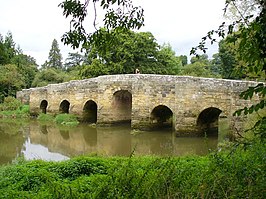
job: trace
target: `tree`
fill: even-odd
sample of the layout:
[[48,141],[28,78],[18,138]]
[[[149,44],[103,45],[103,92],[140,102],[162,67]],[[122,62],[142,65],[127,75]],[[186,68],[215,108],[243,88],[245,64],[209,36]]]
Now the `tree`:
[[206,54],[202,54],[204,55],[200,55],[192,57],[191,56],[191,61],[190,59],[191,64],[195,63],[196,62],[201,62],[207,65],[208,63],[209,65],[208,55]]
[[[124,32],[118,33],[113,34],[113,42],[116,47],[114,48],[106,49],[104,52],[98,49],[102,47],[94,44],[89,48],[88,53],[88,60],[86,61],[86,70],[81,70],[82,77],[90,77],[101,74],[100,72],[102,69],[102,74],[118,74],[133,73],[137,67],[142,73],[171,74],[177,74],[181,65],[181,61],[175,54],[170,45],[166,45],[160,46],[156,41],[153,35],[149,32],[140,32],[138,33],[131,31]],[[96,67],[100,67],[100,68],[92,70],[92,68],[87,66],[92,64]],[[88,69],[93,71],[89,72],[88,73]],[[110,34],[106,34],[107,38]],[[97,58],[99,61],[95,61]],[[88,76],[83,75],[88,74]]]
[[18,69],[16,65],[10,64],[8,65],[0,65],[0,103],[2,103],[4,99],[4,97],[11,96],[15,97],[16,96],[16,92],[24,87],[25,87],[25,83],[24,83],[22,75],[20,74]]
[[37,73],[33,81],[32,86],[35,87],[45,86],[49,84],[57,83],[61,83],[67,81],[69,81],[71,78],[66,73],[61,70],[53,68],[47,68],[42,70]]
[[[110,33],[110,31],[115,32],[120,32],[125,30],[134,29],[138,29],[144,25],[144,19],[143,10],[141,7],[137,7],[132,4],[132,1],[126,0],[95,0],[91,1],[89,0],[85,0],[83,4],[79,1],[73,0],[65,0],[59,5],[63,10],[63,14],[66,18],[71,16],[70,26],[70,30],[63,35],[62,40],[65,44],[71,45],[74,49],[81,47],[86,49],[93,43],[97,45],[102,47],[101,50],[112,47],[112,40],[102,40],[102,36]],[[103,21],[104,27],[108,32],[102,32],[100,28],[96,27],[97,21],[97,6],[104,12],[104,17]],[[82,24],[87,20],[88,16],[92,16],[93,17],[92,21],[95,29],[87,34],[86,27]],[[94,8],[94,16],[92,15],[87,15],[88,11],[88,7]]]
[[109,72],[105,65],[98,59],[93,59],[90,65],[84,65],[80,71],[80,73],[79,74],[82,79],[87,78],[96,77],[101,75],[105,75],[109,74]]
[[6,48],[3,37],[0,33],[0,64],[5,65],[3,64],[8,64],[10,59],[9,58]]
[[16,52],[15,43],[13,39],[12,33],[10,32],[8,32],[4,39],[2,35],[0,33],[0,64],[4,65],[5,64],[9,64],[11,63],[11,59],[15,56]]
[[61,53],[60,52],[59,45],[56,39],[54,39],[52,43],[51,49],[50,49],[49,53],[48,60],[45,65],[46,67],[51,68],[61,69],[63,68],[62,57]]
[[204,54],[197,57],[191,57],[191,58],[190,62],[192,63],[186,65],[181,68],[181,75],[186,75],[200,77],[216,77],[218,76],[213,73],[212,74],[211,67],[211,63],[208,59],[208,56],[205,54]]
[[188,64],[188,59],[186,55],[182,55],[178,56],[180,57],[182,64],[182,66],[184,66]]
[[11,63],[17,66],[18,70],[18,72],[22,75],[24,83],[26,88],[30,88],[37,72],[38,72],[36,60],[32,57],[28,55],[23,54],[21,50],[20,53],[14,56],[12,60],[11,59]]
[[16,44],[13,39],[12,33],[8,32],[4,40],[0,33],[0,101],[1,103],[4,97],[11,96],[15,96],[17,91],[23,88],[30,88],[33,80],[37,71],[37,65],[35,60],[33,57],[23,54],[22,49],[18,46],[16,49]]
[[65,61],[65,65],[64,63],[65,69],[69,69],[68,70],[72,68],[77,66],[81,66],[86,59],[84,55],[82,55],[77,52],[75,53],[69,53],[67,59]]
[[15,47],[16,45],[13,39],[13,36],[11,32],[8,32],[5,38],[4,44],[8,55],[8,59],[10,60],[14,57],[16,53],[16,49]]
[[179,73],[182,65],[182,61],[179,57],[175,55],[175,52],[170,45],[171,44],[163,44],[160,48],[160,49],[158,53],[158,59],[157,57],[158,62],[162,65],[165,70],[166,71],[162,74],[170,74],[175,75]]
[[211,60],[211,65],[210,69],[212,73],[213,74],[218,77],[219,76],[223,78],[225,78],[222,75],[222,65],[221,67],[222,63],[221,58],[220,59],[219,53],[216,53],[215,55],[214,53],[212,57],[214,58]]
[[[216,42],[215,34],[223,38],[227,35],[231,36],[230,37],[229,43],[233,44],[237,43],[238,45],[236,50],[237,56],[238,61],[241,61],[246,68],[248,73],[251,73],[262,77],[262,78],[265,83],[266,63],[266,0],[253,0],[254,4],[252,6],[252,10],[256,11],[255,15],[246,15],[241,11],[236,3],[239,0],[227,0],[225,7],[225,12],[227,12],[230,5],[234,6],[239,14],[240,18],[237,20],[232,22],[228,25],[224,22],[219,26],[218,30],[209,31],[205,37],[203,37],[201,41],[197,47],[192,48],[191,53],[196,55],[197,50],[201,50],[205,53],[207,49],[206,46],[206,41],[209,39],[211,43]],[[260,102],[249,107],[245,107],[236,111],[234,115],[241,115],[243,112],[245,115],[253,113],[265,108],[266,106],[266,102],[265,98],[266,94],[266,85],[260,82],[257,86],[251,87],[245,91],[240,94],[240,97],[244,99],[251,99],[255,95],[259,95],[261,100]],[[264,115],[256,124],[254,128],[264,125],[265,128],[266,118]],[[258,135],[264,140],[266,136],[265,129],[264,127],[262,132],[261,130]]]

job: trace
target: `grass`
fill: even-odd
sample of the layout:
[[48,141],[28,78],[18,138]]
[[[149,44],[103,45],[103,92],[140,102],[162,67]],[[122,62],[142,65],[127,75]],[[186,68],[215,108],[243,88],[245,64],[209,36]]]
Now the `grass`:
[[29,113],[29,105],[22,105],[22,106],[15,110],[6,110],[0,111],[0,118],[29,118],[30,114]]
[[49,114],[46,114],[43,113],[39,114],[39,115],[37,119],[42,122],[48,122],[53,121],[58,124],[61,125],[73,126],[77,126],[79,123],[79,121],[78,121],[76,116],[72,114],[59,114],[55,116],[55,117]]
[[72,114],[60,114],[56,115],[56,116],[54,121],[58,124],[60,124],[70,126],[75,126],[79,124],[79,123],[76,116]]
[[48,114],[41,113],[39,114],[37,119],[42,122],[46,122],[47,120],[47,122],[54,121],[54,117],[55,116]]
[[0,198],[131,198],[241,198],[265,198],[266,182],[266,149],[265,144],[258,142],[244,149],[239,146],[233,153],[225,152],[218,152],[202,157],[194,156],[174,158],[142,157],[118,157],[106,158],[94,156],[95,157],[79,157],[66,161],[61,162],[27,161],[19,160],[11,165],[7,165],[0,168]]

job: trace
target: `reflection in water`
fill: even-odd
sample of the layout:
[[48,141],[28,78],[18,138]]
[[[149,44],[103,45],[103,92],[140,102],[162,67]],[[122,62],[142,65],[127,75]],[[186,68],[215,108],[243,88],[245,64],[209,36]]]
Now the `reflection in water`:
[[114,156],[114,155],[129,156],[133,151],[135,155],[152,155],[173,156],[177,156],[189,154],[193,154],[202,155],[207,154],[209,149],[215,149],[218,141],[217,137],[207,138],[182,138],[174,136],[174,134],[168,131],[159,131],[147,132],[143,131],[138,133],[133,134],[129,126],[104,127],[94,128],[86,124],[81,124],[77,127],[67,127],[57,126],[53,123],[40,124],[38,121],[31,121],[25,124],[16,124],[16,129],[10,129],[10,126],[15,127],[14,126],[0,120],[0,164],[10,162],[22,153],[26,159],[62,160],[79,155],[86,155],[94,153],[101,155]]
[[41,133],[46,134],[48,134],[47,127],[47,125],[41,125],[40,128]]
[[25,148],[22,152],[25,158],[25,159],[30,160],[36,159],[40,159],[48,161],[58,161],[65,160],[69,159],[69,158],[59,153],[50,152],[48,148],[43,146],[39,144],[32,144],[30,140],[30,138],[28,138],[24,144]]
[[0,164],[3,164],[10,163],[16,158],[20,155],[23,147],[23,144],[25,141],[23,134],[27,129],[24,125],[25,124],[17,123],[13,123],[13,122],[9,120],[4,120],[6,121],[0,122]]
[[70,138],[69,133],[69,131],[67,130],[61,130],[59,131],[64,140],[68,140]]

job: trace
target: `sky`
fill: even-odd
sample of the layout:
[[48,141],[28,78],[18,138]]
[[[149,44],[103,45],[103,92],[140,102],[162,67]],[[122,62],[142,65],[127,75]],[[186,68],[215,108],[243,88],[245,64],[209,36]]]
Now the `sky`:
[[[150,31],[154,36],[159,44],[169,43],[177,55],[188,55],[192,47],[197,46],[201,39],[209,31],[213,29],[217,29],[223,20],[223,10],[225,0],[137,0],[133,0],[134,5],[139,5],[144,9],[145,25],[140,31]],[[69,52],[77,52],[77,50],[73,50],[70,46],[66,46],[60,41],[63,34],[69,30],[69,20],[63,16],[63,10],[58,5],[64,0],[0,0],[0,34],[4,36],[10,31],[16,44],[20,46],[24,54],[30,55],[36,59],[38,65],[43,64],[47,58],[54,38],[59,42],[59,47],[65,60]],[[210,59],[212,54],[218,52],[218,47],[214,45],[210,47],[207,53]]]

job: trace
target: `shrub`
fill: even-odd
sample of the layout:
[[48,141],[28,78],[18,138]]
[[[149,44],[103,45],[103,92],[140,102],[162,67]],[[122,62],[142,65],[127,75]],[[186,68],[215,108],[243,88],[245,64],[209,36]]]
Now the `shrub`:
[[13,97],[9,96],[5,98],[3,103],[1,104],[0,105],[0,111],[13,111],[19,109],[22,105],[22,103],[17,99]]
[[30,114],[29,115],[30,111],[29,105],[24,105],[17,99],[13,97],[7,97],[3,100],[5,101],[1,104],[0,105],[0,118],[28,118]]
[[43,122],[48,121],[53,121],[55,118],[51,115],[42,113],[40,114],[39,115],[37,119],[38,119],[38,120]]
[[55,118],[55,122],[58,124],[68,125],[71,126],[75,126],[79,124],[79,123],[76,116],[72,114],[58,114]]

